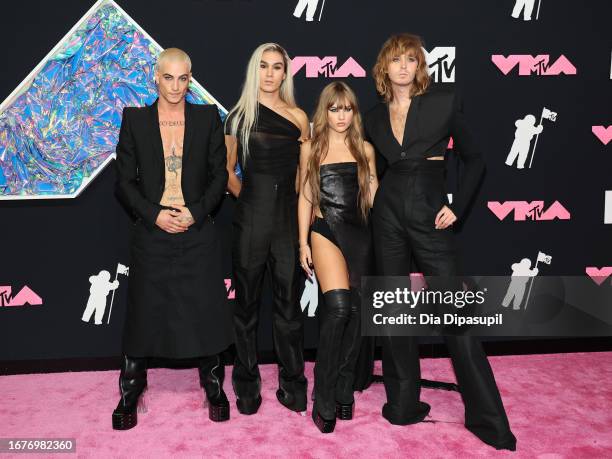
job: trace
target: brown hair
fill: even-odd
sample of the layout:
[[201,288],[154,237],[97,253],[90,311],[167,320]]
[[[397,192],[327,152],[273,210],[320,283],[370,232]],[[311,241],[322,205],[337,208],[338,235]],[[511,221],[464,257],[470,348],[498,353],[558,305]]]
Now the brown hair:
[[416,73],[411,90],[411,97],[417,95],[423,94],[426,90],[430,83],[430,78],[427,69],[426,58],[423,49],[423,44],[422,40],[419,36],[407,33],[402,33],[390,37],[383,45],[379,53],[373,69],[373,75],[378,93],[388,102],[393,101],[393,94],[391,84],[387,71],[388,65],[393,57],[406,53],[417,59],[418,65]]
[[311,143],[311,153],[308,163],[305,181],[310,184],[312,192],[312,203],[314,207],[318,207],[320,202],[320,165],[327,155],[329,147],[329,136],[328,111],[334,104],[338,104],[338,108],[344,108],[345,104],[351,106],[353,113],[353,120],[346,133],[346,140],[349,150],[357,163],[359,188],[358,199],[359,206],[363,220],[367,220],[370,198],[369,178],[370,172],[368,161],[365,153],[362,123],[356,95],[346,83],[338,81],[327,85],[320,94],[313,120],[313,127]]

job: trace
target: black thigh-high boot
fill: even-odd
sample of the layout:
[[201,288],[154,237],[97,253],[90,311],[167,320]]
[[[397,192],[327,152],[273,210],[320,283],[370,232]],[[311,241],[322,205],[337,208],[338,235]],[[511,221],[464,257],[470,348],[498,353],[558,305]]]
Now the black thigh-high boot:
[[117,406],[112,415],[112,425],[114,430],[127,430],[136,426],[137,422],[137,411],[146,412],[143,393],[147,386],[147,362],[146,358],[135,358],[124,355],[123,358],[119,381],[119,386],[121,398]]
[[314,388],[315,398],[312,415],[314,422],[322,433],[329,433],[334,430],[336,417],[336,402],[335,398],[340,358],[340,349],[347,322],[350,315],[351,303],[351,297],[349,289],[334,289],[324,293],[324,303],[319,311],[319,342],[314,370]]
[[353,418],[354,408],[354,384],[356,376],[356,367],[361,348],[361,322],[360,318],[361,304],[361,299],[360,290],[356,288],[351,288],[351,305],[350,314],[347,321],[340,349],[340,357],[338,373],[338,377],[336,385],[336,418],[342,420],[349,420]]
[[215,422],[220,422],[230,420],[230,410],[229,403],[223,388],[223,384],[225,373],[224,365],[219,355],[214,355],[207,357],[201,358],[199,362],[199,372],[200,384],[204,389],[209,409],[209,419]]

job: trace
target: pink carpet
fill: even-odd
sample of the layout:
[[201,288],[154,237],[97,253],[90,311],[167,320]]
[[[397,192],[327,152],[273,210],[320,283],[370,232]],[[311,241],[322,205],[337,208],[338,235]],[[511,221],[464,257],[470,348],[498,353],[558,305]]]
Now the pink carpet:
[[[577,353],[569,354],[496,357],[491,360],[514,433],[518,441],[517,452],[499,452],[481,442],[463,427],[463,406],[458,393],[425,389],[421,398],[432,405],[430,418],[441,422],[402,427],[389,425],[380,415],[385,393],[381,384],[377,384],[363,394],[356,394],[356,417],[353,421],[338,422],[334,434],[321,435],[310,419],[288,411],[280,406],[275,399],[276,367],[271,365],[262,366],[263,402],[258,415],[240,416],[235,406],[230,384],[225,384],[232,407],[230,422],[217,424],[210,422],[202,406],[203,394],[198,385],[196,370],[149,370],[148,413],[140,415],[138,427],[130,431],[116,432],[111,429],[111,413],[118,400],[117,371],[5,376],[0,378],[0,437],[76,437],[78,457],[314,457],[502,457],[557,458],[612,457],[612,353]],[[455,380],[448,359],[422,359],[423,377],[430,379]],[[312,382],[312,364],[307,364],[307,376]],[[15,454],[15,458],[25,458],[26,454]]]

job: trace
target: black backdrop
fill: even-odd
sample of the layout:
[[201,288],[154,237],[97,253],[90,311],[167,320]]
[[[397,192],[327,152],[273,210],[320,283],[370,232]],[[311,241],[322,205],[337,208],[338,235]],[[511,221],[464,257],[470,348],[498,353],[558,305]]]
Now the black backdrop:
[[[487,176],[460,235],[463,264],[469,274],[509,275],[510,265],[527,256],[533,261],[539,250],[553,257],[553,263],[541,269],[542,274],[584,275],[586,266],[612,266],[612,225],[604,225],[604,191],[612,189],[612,159],[610,148],[591,133],[591,126],[610,124],[611,40],[609,21],[612,14],[611,1],[543,0],[539,20],[524,21],[510,16],[515,0],[457,2],[453,0],[418,2],[351,0],[326,0],[321,20],[309,22],[292,16],[297,0],[177,0],[173,1],[119,0],[118,4],[163,47],[181,47],[192,56],[194,77],[228,109],[236,102],[249,55],[260,42],[275,41],[287,48],[291,56],[338,56],[338,66],[351,56],[368,72],[366,78],[346,78],[359,95],[363,111],[377,102],[370,71],[380,46],[391,33],[409,31],[424,36],[427,50],[443,46],[456,47],[455,82],[465,97],[467,116],[487,161]],[[115,172],[113,163],[75,200],[0,202],[0,286],[12,286],[13,295],[26,285],[43,298],[43,306],[0,307],[0,361],[107,357],[119,355],[126,296],[126,278],[120,276],[110,324],[97,326],[80,320],[89,295],[89,277],[104,269],[114,274],[117,263],[129,264],[127,245],[128,219],[113,196]],[[16,1],[4,4],[0,20],[0,36],[5,44],[0,79],[0,100],[7,96],[93,4],[85,0]],[[514,139],[514,122],[528,113],[538,116],[544,105],[559,114],[556,123],[545,120],[533,169],[521,171],[503,164]],[[564,54],[577,69],[577,75],[519,75],[516,69],[505,75],[490,61],[493,54],[549,54],[552,62]],[[486,207],[489,201],[530,201],[543,200],[547,206],[557,199],[571,214],[571,220],[513,221],[512,215],[501,221]],[[304,68],[295,77],[298,102],[309,114],[322,87],[332,80],[328,77],[306,78]],[[225,228],[226,272],[230,278],[229,241],[233,199],[227,196],[216,221]],[[271,350],[269,296],[265,298],[261,316],[260,349]],[[306,348],[316,347],[316,320],[307,318]],[[541,345],[532,340],[532,351],[537,352]]]

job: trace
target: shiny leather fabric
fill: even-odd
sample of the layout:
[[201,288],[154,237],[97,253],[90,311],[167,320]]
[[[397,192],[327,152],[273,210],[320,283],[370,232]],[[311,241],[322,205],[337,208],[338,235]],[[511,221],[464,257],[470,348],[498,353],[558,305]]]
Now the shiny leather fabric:
[[[314,371],[314,386],[315,406],[313,413],[317,412],[325,419],[331,419],[335,418],[336,402],[336,386],[339,381],[339,368],[342,360],[346,360],[342,347],[346,340],[345,331],[349,320],[357,321],[357,311],[352,312],[351,293],[349,289],[334,289],[324,293],[324,303],[318,311],[319,327],[319,341],[317,349],[317,356]],[[352,378],[353,368],[344,368],[344,379],[348,376],[350,381],[348,394],[344,393],[342,402],[349,403],[353,401],[352,386]],[[352,347],[357,347],[352,343],[345,343]],[[344,381],[343,386],[347,385]]]
[[225,376],[225,368],[218,354],[200,359],[198,371],[199,374],[200,384],[204,389],[209,402],[214,404],[221,403],[227,403],[227,398],[223,389],[223,384]]
[[[444,187],[444,163],[440,161],[415,160],[397,163],[388,170],[381,183],[375,199],[373,214],[374,237],[378,275],[393,276],[406,276],[410,271],[411,256],[415,261],[420,271],[426,276],[456,276],[458,272],[455,250],[454,234],[452,229],[438,230],[434,228],[435,217],[446,199]],[[465,408],[465,426],[484,442],[497,448],[514,450],[516,445],[491,368],[479,340],[473,337],[445,337]],[[420,391],[420,371],[417,339],[413,337],[386,336],[381,338],[383,349],[383,372],[387,401],[383,408],[383,416],[393,424],[409,424],[422,421],[429,412],[429,405],[419,401]]]
[[121,400],[120,404],[126,408],[135,407],[139,397],[147,385],[147,359],[131,357],[124,355],[123,358],[119,381],[119,385],[121,396]]
[[326,222],[334,235],[347,264],[349,272],[349,283],[352,288],[361,288],[361,276],[371,274],[374,261],[374,254],[372,244],[371,227],[369,221],[364,222],[361,216],[357,198],[359,190],[357,171],[357,164],[353,162],[322,164],[320,168],[320,202],[319,207]]
[[[359,189],[356,162],[323,164],[320,168],[320,202],[319,207],[324,218],[319,224],[312,227],[312,231],[318,232],[338,246],[348,266],[350,289],[335,289],[324,293],[324,302],[318,311],[318,317],[320,330],[315,371],[315,395],[317,412],[326,420],[335,417],[336,402],[350,404],[354,401],[353,394],[355,380],[367,381],[372,371],[373,355],[367,353],[360,361],[361,365],[357,367],[360,351],[363,346],[360,327],[360,294],[361,276],[369,274],[373,267],[373,252],[370,225],[361,218],[358,202]],[[371,350],[369,339],[365,344],[366,350]],[[365,376],[361,372],[368,372]]]

